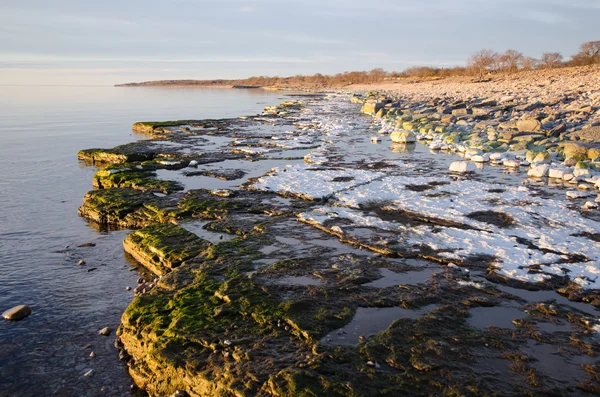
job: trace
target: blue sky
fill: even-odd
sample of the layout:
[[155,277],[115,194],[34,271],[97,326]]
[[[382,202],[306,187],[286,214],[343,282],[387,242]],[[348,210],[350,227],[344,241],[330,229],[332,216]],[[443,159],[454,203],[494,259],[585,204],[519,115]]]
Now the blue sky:
[[512,48],[538,58],[543,52],[560,52],[567,57],[575,53],[582,42],[599,39],[600,0],[374,0],[109,0],[97,1],[73,0],[2,0],[0,4],[0,84],[105,84],[162,79],[236,78],[263,75],[327,74],[355,70],[368,70],[379,67],[389,70],[400,70],[413,65],[450,66],[463,64],[470,54],[484,47],[501,51]]

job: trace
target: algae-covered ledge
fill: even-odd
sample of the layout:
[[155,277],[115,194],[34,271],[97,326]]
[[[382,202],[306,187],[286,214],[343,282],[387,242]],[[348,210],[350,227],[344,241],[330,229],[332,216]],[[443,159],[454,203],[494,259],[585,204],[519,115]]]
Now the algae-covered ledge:
[[[258,116],[219,120],[188,120],[134,124],[134,130],[152,135],[152,139],[110,149],[80,151],[80,158],[102,167],[94,177],[94,190],[86,194],[79,214],[107,229],[134,228],[124,242],[124,249],[155,275],[141,281],[116,333],[135,383],[152,395],[239,396],[551,395],[575,395],[600,392],[597,307],[600,302],[587,273],[580,279],[561,270],[595,259],[593,219],[573,220],[569,209],[536,192],[471,176],[457,178],[436,163],[436,153],[385,150],[370,138],[380,121],[359,114],[357,105],[350,104],[347,96],[308,96],[286,101]],[[553,240],[537,241],[531,233],[533,225],[545,232],[543,219],[571,229],[570,246],[562,246]],[[492,327],[478,325],[479,313],[507,313]],[[510,252],[504,257],[487,247],[499,245]],[[561,363],[560,369],[542,365],[550,357]],[[536,212],[517,212],[527,202]]]

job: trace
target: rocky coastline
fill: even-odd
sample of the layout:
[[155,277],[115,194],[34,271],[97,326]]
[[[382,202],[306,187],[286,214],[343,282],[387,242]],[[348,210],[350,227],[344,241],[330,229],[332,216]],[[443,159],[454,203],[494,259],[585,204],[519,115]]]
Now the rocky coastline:
[[133,229],[124,242],[124,250],[153,274],[141,278],[117,332],[117,344],[136,384],[153,396],[233,396],[590,395],[600,393],[600,284],[600,212],[594,206],[600,182],[599,135],[600,107],[599,73],[594,72],[523,86],[463,87],[461,93],[411,90],[294,95],[260,115],[220,120],[189,120],[135,123],[133,130],[150,135],[151,139],[107,149],[80,150],[79,158],[98,167],[92,190],[86,194],[78,213],[104,230]]

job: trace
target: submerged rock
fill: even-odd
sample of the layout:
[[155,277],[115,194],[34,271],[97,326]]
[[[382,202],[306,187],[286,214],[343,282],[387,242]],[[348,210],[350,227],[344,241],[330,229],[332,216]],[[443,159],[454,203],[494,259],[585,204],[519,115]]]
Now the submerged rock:
[[32,311],[30,307],[26,305],[18,305],[2,313],[2,317],[10,321],[17,321],[22,319],[30,315]]

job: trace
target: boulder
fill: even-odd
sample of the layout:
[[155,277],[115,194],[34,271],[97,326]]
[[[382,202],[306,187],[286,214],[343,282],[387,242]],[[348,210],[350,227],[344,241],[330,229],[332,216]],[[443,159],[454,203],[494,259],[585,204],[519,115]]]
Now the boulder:
[[503,165],[506,167],[513,168],[519,168],[521,165],[519,161],[518,160],[510,159],[506,159],[503,161]]
[[414,134],[412,132],[408,131],[393,131],[390,137],[391,137],[392,142],[399,143],[412,143],[416,142],[416,138]]
[[15,321],[21,320],[31,314],[32,311],[30,307],[26,305],[18,305],[2,313],[2,317],[6,319],[6,320]]
[[543,152],[541,152],[537,154],[533,160],[529,162],[536,163],[550,163],[551,161],[551,157],[549,153]]
[[375,100],[369,100],[364,103],[364,104],[361,110],[364,113],[374,115],[381,109],[383,108],[385,104],[383,102],[379,102]]
[[564,154],[565,158],[569,159],[570,158],[578,160],[583,160],[587,159],[587,148],[581,145],[574,143],[568,143],[564,145]]
[[526,119],[522,119],[517,122],[517,129],[521,132],[532,132],[541,130],[541,124],[537,119],[533,118],[524,118]]
[[588,148],[587,155],[590,160],[592,160],[598,158],[600,158],[600,148],[598,147]]
[[451,163],[451,164],[449,168],[450,172],[459,173],[470,173],[475,171],[476,170],[476,166],[472,163],[465,161],[458,161]]
[[452,110],[452,115],[467,115],[472,114],[472,110],[467,108],[463,108],[459,109],[456,109]]
[[375,116],[378,118],[382,118],[385,117],[388,112],[389,111],[385,108],[382,108],[378,110]]
[[528,172],[528,176],[531,177],[544,177],[548,176],[550,166],[546,164],[543,164],[532,167]]
[[549,178],[562,179],[565,173],[565,170],[561,168],[550,168],[548,174]]
[[489,161],[490,159],[490,155],[488,154],[485,154],[481,155],[475,155],[471,157],[471,161],[478,163],[484,163]]
[[562,123],[557,125],[549,131],[548,136],[551,137],[559,137],[562,132],[563,134],[566,130],[567,129],[565,124]]

